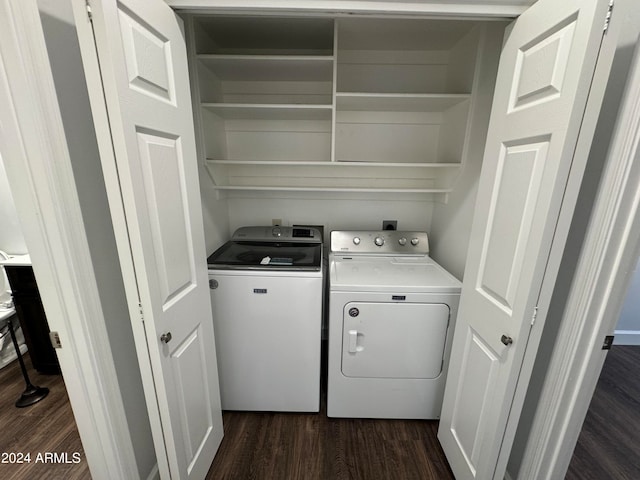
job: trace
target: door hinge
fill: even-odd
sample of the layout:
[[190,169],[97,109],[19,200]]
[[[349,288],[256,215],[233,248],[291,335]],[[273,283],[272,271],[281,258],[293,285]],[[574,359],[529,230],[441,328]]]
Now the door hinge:
[[59,334],[57,331],[50,331],[49,333],[50,341],[53,347],[53,348],[57,349],[62,348],[62,346]]
[[143,308],[141,303],[139,301],[138,307],[139,305],[139,310],[140,318],[144,323],[144,313]]
[[533,326],[536,320],[538,311],[538,307],[537,305],[534,309],[531,321],[531,326]]
[[607,32],[610,23],[610,19],[611,17],[614,4],[614,0],[610,0],[608,10],[606,15],[605,20],[603,31],[603,32]]
[[85,4],[88,17],[91,22],[92,20],[92,11],[90,3],[90,0],[85,0]]

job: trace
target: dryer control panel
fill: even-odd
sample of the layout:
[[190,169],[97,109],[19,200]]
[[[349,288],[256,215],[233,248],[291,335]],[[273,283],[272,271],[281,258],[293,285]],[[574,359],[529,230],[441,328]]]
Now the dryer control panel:
[[371,255],[379,254],[386,255],[428,255],[429,251],[428,237],[426,232],[381,230],[379,231],[331,231],[331,252],[336,253],[362,254]]

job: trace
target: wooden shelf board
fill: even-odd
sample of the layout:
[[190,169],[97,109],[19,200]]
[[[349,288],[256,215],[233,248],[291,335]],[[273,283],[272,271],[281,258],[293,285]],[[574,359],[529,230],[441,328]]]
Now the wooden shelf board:
[[328,166],[341,168],[342,167],[351,167],[398,168],[452,169],[457,169],[461,167],[461,163],[390,163],[368,162],[344,161],[337,161],[333,162],[329,161],[278,161],[256,160],[222,160],[206,159],[207,164],[216,165],[248,165],[283,166],[298,166],[321,167]]
[[341,92],[336,94],[336,106],[338,110],[353,111],[391,111],[414,112],[442,112],[469,99],[470,94],[410,94],[394,93],[390,94],[354,93]]
[[197,56],[198,60],[206,67],[215,73],[220,80],[230,81],[331,81],[333,76],[333,56],[284,55],[232,55],[202,54]]
[[450,193],[453,189],[432,189],[404,188],[371,188],[363,187],[359,188],[347,187],[299,187],[277,186],[261,186],[257,185],[247,186],[223,186],[217,185],[212,188],[219,190],[242,191],[290,191],[294,192],[298,191],[307,192],[326,192],[381,193],[430,193],[443,194]]
[[217,114],[226,119],[278,120],[331,120],[332,112],[332,105],[287,104],[253,104],[231,103],[201,103],[201,106]]

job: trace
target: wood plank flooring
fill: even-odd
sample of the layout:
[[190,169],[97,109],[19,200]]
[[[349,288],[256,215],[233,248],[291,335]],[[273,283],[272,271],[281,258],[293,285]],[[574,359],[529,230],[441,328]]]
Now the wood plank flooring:
[[640,480],[640,346],[613,346],[607,357],[566,476],[567,480]]
[[[449,480],[454,478],[437,438],[438,421],[349,419],[328,418],[326,414],[326,392],[322,391],[321,412],[313,414],[223,411],[223,418],[225,435],[207,476],[207,480],[259,479],[290,480]],[[321,382],[324,391],[327,383],[327,345],[325,341],[323,348]]]
[[[61,375],[42,375],[33,370],[28,354],[24,357],[30,379],[34,385],[49,388],[50,394],[40,402],[26,408],[16,408],[14,404],[26,387],[17,360],[0,371],[0,479],[7,480],[63,479],[68,480],[79,480],[91,478],[63,380]],[[2,458],[3,453],[12,453],[31,454],[31,463],[4,463],[10,458]],[[58,462],[64,461],[69,463],[44,463],[46,453],[67,454],[67,458],[58,457]],[[79,453],[80,463],[73,464],[73,453]],[[42,461],[38,462],[38,454],[42,454]]]
[[324,410],[317,414],[224,412],[225,437],[206,479],[287,479],[324,480],[369,479],[443,480],[454,479],[436,437],[438,423],[433,421],[332,419],[325,416]]

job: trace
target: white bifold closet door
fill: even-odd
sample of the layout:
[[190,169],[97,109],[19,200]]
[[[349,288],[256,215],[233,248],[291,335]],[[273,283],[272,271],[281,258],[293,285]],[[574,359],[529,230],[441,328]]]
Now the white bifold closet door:
[[498,73],[469,249],[438,436],[457,480],[503,478],[505,466],[499,466],[498,456],[509,450],[512,439],[504,437],[509,415],[519,418],[519,407],[512,409],[517,385],[533,319],[543,322],[547,307],[538,303],[543,282],[554,282],[558,267],[548,268],[548,261],[563,201],[598,56],[609,5],[609,0],[539,0],[519,17],[507,30]]
[[[143,380],[161,478],[184,479],[203,479],[208,471],[223,435],[215,346],[208,281],[193,121],[185,44],[181,21],[162,0],[107,0],[91,2],[91,28],[79,25],[78,30],[111,211]],[[89,19],[84,0],[74,3],[77,24],[87,23]]]

